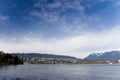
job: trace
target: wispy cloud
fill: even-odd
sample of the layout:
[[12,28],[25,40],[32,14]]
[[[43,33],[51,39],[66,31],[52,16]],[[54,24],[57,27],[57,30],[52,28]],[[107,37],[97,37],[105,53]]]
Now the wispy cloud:
[[0,21],[4,21],[9,19],[9,17],[8,16],[0,15]]
[[[9,20],[9,16],[3,15],[0,14],[0,28],[1,26],[0,32],[2,32],[2,29],[6,27],[7,27],[7,23]],[[0,33],[0,35],[1,35],[1,34]]]
[[[39,0],[37,1],[33,4],[34,9],[35,8],[38,8],[33,10],[32,10],[29,15],[29,17],[30,17],[37,19],[36,18],[38,19],[37,23],[46,22],[43,24],[45,24],[49,27],[57,26],[55,27],[60,30],[61,30],[61,33],[72,34],[76,34],[80,33],[80,34],[84,32],[84,31],[88,31],[92,29],[97,29],[93,27],[95,26],[99,26],[98,27],[102,25],[103,25],[102,22],[101,17],[97,15],[91,16],[87,15],[85,12],[85,6],[81,5],[82,1],[83,2],[82,0],[70,1],[69,2],[65,0],[60,1],[58,0],[55,1],[51,3],[47,3],[47,1],[45,0],[43,1]],[[51,24],[52,24],[52,26],[48,26]],[[40,26],[38,25],[33,25],[36,26]],[[41,10],[38,10],[39,9]]]
[[[51,3],[47,3],[47,1],[46,0],[44,1],[39,0],[37,1],[33,4],[33,7],[40,9],[40,11],[38,10],[34,10],[30,12],[30,16],[31,15],[35,17],[40,17],[38,18],[42,19],[46,21],[50,21],[51,22],[52,20],[53,23],[57,21],[59,22],[59,21],[64,19],[67,15],[68,14],[64,14],[62,13],[67,13],[65,12],[70,13],[66,11],[68,10],[72,10],[76,11],[80,14],[82,14],[84,12],[84,8],[80,3],[82,2],[79,0],[73,1],[69,1],[69,2],[64,0],[62,1],[57,0]],[[64,16],[62,18],[61,14],[62,15]]]
[[[20,3],[16,0],[14,4],[15,5],[14,8],[7,8],[10,7],[6,5],[6,9],[9,11],[2,11],[0,14],[4,14],[4,15],[0,15],[0,33],[1,33],[0,40],[0,49],[6,52],[40,52],[58,54],[70,55],[78,57],[84,57],[90,53],[93,52],[99,52],[104,51],[115,50],[119,49],[120,40],[119,36],[120,32],[119,20],[120,20],[119,16],[120,10],[119,5],[119,1],[97,0],[92,1],[88,0],[68,0],[70,1],[62,0],[54,0],[50,2],[49,0],[33,0],[25,1],[23,5],[21,1],[20,2]],[[5,36],[9,34],[12,34],[12,36]],[[1,26],[5,26],[4,28],[2,27]],[[19,3],[20,5],[17,4]],[[114,25],[119,25],[117,26]]]
[[8,38],[0,39],[0,49],[7,52],[39,52],[48,53],[59,54],[70,55],[83,58],[84,57],[88,55],[89,53],[96,52],[100,52],[114,50],[119,50],[120,48],[120,40],[119,36],[120,32],[120,27],[118,26],[112,29],[105,30],[101,32],[89,32],[83,35],[80,35],[72,37],[64,37],[60,39],[61,38],[53,38],[45,40],[45,39],[29,37],[23,37],[19,40],[15,38],[10,38],[8,41]]
[[40,8],[47,8],[51,9],[54,8],[52,9],[58,8],[62,8],[60,9],[64,11],[66,9],[75,9],[79,11],[83,11],[84,9],[84,7],[79,3],[83,2],[81,0],[71,1],[61,0],[63,1],[57,0],[55,0],[51,3],[47,3],[47,0],[40,0],[36,1],[33,5],[33,7]]
[[120,6],[120,1],[117,1],[116,4],[118,6]]

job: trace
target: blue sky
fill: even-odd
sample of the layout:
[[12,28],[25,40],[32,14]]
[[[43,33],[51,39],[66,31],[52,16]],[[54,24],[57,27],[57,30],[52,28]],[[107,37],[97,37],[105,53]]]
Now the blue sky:
[[84,57],[89,54],[93,52],[99,52],[113,50],[119,50],[120,46],[116,44],[120,44],[120,38],[118,38],[120,29],[119,28],[120,22],[119,24],[120,18],[120,1],[118,0],[1,0],[0,5],[0,34],[1,40],[0,38],[1,50],[2,50],[6,52],[34,52],[51,53],[56,54],[69,55],[79,57]]

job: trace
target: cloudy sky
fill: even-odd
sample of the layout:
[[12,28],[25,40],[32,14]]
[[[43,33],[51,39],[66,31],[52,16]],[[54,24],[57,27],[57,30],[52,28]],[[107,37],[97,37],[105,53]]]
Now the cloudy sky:
[[18,53],[27,52],[32,52],[47,53],[61,55],[67,55],[74,56],[79,58],[83,58],[87,56],[88,54],[96,52],[102,52],[116,50],[120,50],[120,1],[118,0],[0,0],[0,50],[4,51],[5,52],[20,52]]

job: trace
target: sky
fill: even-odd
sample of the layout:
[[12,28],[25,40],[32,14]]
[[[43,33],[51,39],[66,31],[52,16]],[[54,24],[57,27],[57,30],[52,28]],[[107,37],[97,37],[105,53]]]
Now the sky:
[[109,51],[116,50],[120,50],[120,36],[119,38],[120,32],[120,1],[118,0],[1,0],[0,3],[0,50],[5,52],[12,53],[18,52],[21,53],[32,53],[30,52],[44,53],[62,55],[67,55],[77,57],[79,58],[83,58],[87,56],[92,53],[96,53]]

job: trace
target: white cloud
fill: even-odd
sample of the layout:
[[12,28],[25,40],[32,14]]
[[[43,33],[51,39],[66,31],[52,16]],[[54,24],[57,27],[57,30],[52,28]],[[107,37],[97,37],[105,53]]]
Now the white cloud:
[[60,2],[56,1],[54,3],[50,4],[48,4],[48,7],[53,8],[57,8],[61,7],[62,4]]
[[56,0],[51,3],[47,3],[47,1],[45,0],[41,0],[43,1],[40,0],[36,1],[33,5],[33,7],[40,8],[44,8],[42,7],[46,8],[50,8],[48,9],[55,8],[61,8],[61,10],[70,9],[68,8],[73,9],[75,9],[79,11],[83,11],[84,9],[84,7],[79,3],[83,2],[81,0],[71,1],[61,0],[63,1],[57,0]]
[[3,28],[1,27],[6,27],[7,25],[7,21],[9,21],[9,16],[1,15],[0,13],[0,27]]
[[0,15],[0,21],[4,21],[8,19],[10,17],[6,16]]
[[[28,18],[31,19],[30,17],[32,17],[32,18],[34,22],[35,18],[37,23],[45,22],[46,26],[51,27],[53,26],[48,26],[52,24],[52,25],[57,27],[57,29],[66,34],[74,34],[74,33],[76,34],[83,33],[85,29],[87,30],[89,30],[85,28],[87,28],[91,29],[91,26],[99,26],[97,27],[102,26],[100,25],[104,23],[101,21],[101,17],[98,15],[90,16],[85,13],[84,12],[84,6],[81,5],[82,0],[71,1],[61,0],[63,1],[56,0],[52,3],[47,3],[46,0],[37,0],[33,5],[33,7],[38,8],[33,10],[30,13]],[[73,10],[73,13],[69,13],[69,10]],[[37,24],[33,25],[38,27],[41,25],[35,25]],[[68,13],[67,11],[68,9]],[[38,10],[39,9],[41,10]]]
[[96,52],[101,52],[115,50],[119,50],[120,48],[120,38],[119,36],[120,32],[120,28],[119,26],[108,30],[107,29],[101,32],[90,32],[83,35],[69,37],[65,37],[60,39],[58,38],[44,39],[30,37],[26,37],[18,38],[21,40],[19,40],[15,38],[1,38],[0,41],[0,49],[6,52],[36,52],[51,53],[55,54],[70,55],[77,57],[83,58],[84,57],[91,53]]
[[101,2],[105,2],[107,0],[101,0]]
[[120,1],[117,1],[116,4],[118,6],[120,6]]
[[80,3],[82,2],[79,0],[74,1],[70,1],[62,0],[63,1],[56,0],[52,3],[47,3],[47,1],[45,0],[41,0],[43,1],[39,0],[37,1],[33,4],[33,8],[34,7],[39,9],[40,7],[40,11],[38,10],[32,10],[30,13],[30,15],[37,17],[41,19],[45,19],[43,20],[48,21],[52,22],[50,21],[54,22],[59,21],[57,20],[61,19],[62,16],[60,16],[63,12],[64,14],[66,10],[71,9],[76,11],[80,14],[82,14],[84,12],[84,8]]

